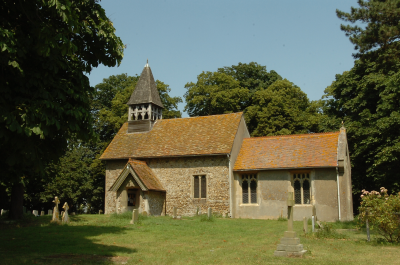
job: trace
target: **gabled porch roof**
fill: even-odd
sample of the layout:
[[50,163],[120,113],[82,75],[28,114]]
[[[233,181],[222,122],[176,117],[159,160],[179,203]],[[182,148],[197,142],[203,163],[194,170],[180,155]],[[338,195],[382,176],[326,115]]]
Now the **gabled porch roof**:
[[143,191],[150,191],[148,190],[166,192],[161,183],[150,168],[147,166],[146,162],[132,159],[130,159],[126,165],[121,173],[110,188],[109,191],[117,191],[130,173],[134,179],[141,189]]

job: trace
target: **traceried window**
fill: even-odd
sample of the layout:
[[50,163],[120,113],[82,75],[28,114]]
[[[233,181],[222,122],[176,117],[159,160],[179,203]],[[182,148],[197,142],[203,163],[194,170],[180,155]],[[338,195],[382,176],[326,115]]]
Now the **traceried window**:
[[295,173],[297,174],[293,174],[293,184],[294,190],[295,204],[310,204],[311,198],[310,184],[310,180],[309,173]]
[[245,175],[241,175],[242,189],[242,203],[245,204],[256,204],[257,202],[257,184],[258,186],[257,179],[257,175],[255,174],[243,174]]
[[198,175],[200,176],[194,176],[194,180],[193,184],[194,190],[193,188],[194,193],[193,196],[195,198],[206,198],[207,196],[207,185],[206,176],[202,175]]

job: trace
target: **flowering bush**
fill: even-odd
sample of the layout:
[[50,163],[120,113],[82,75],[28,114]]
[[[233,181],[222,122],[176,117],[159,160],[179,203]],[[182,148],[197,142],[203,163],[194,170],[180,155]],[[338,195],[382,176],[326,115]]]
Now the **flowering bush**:
[[396,215],[395,213],[400,213],[400,192],[395,195],[388,195],[387,190],[383,186],[379,192],[375,191],[370,191],[362,190],[361,200],[362,198],[361,204],[359,208],[360,215],[359,216],[359,221],[363,223],[368,219],[371,228],[376,228],[381,235],[389,242],[400,242],[400,215]]

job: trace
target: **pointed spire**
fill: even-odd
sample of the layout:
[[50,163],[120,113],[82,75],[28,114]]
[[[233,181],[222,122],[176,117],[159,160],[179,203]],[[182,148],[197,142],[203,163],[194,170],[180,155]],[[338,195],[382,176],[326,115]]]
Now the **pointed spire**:
[[153,75],[151,69],[148,64],[148,59],[147,62],[142,72],[134,90],[127,104],[127,105],[140,104],[152,103],[162,108],[164,108],[159,95]]

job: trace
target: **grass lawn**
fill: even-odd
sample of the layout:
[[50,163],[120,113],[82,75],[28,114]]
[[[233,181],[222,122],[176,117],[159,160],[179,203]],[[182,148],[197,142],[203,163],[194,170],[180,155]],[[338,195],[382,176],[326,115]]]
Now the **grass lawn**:
[[[400,244],[379,243],[376,239],[366,243],[366,234],[356,231],[341,230],[340,233],[346,238],[317,238],[310,234],[305,236],[302,230],[302,222],[295,222],[294,226],[304,247],[309,252],[302,258],[289,258],[275,257],[273,254],[287,226],[287,221],[215,218],[213,222],[201,221],[200,217],[185,218],[176,221],[170,217],[152,217],[144,218],[139,225],[129,225],[129,215],[78,215],[72,216],[70,225],[60,225],[50,224],[50,216],[34,218],[30,216],[21,222],[8,224],[0,221],[0,264],[70,264],[195,264],[311,264],[400,264]],[[334,224],[339,229],[341,224]]]

